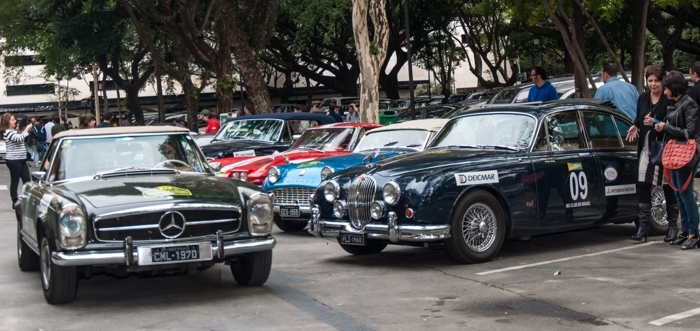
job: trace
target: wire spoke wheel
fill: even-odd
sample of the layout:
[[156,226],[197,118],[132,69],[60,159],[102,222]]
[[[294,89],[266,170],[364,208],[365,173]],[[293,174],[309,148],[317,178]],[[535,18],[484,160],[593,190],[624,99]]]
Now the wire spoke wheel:
[[498,228],[496,222],[496,218],[493,210],[483,203],[476,203],[467,210],[462,221],[462,231],[464,240],[469,248],[477,252],[484,252],[492,246],[496,237],[496,232]]
[[652,196],[651,203],[652,201],[651,215],[652,221],[656,223],[659,227],[666,227],[668,224],[666,209],[666,202],[664,192],[662,186],[654,186],[652,190]]

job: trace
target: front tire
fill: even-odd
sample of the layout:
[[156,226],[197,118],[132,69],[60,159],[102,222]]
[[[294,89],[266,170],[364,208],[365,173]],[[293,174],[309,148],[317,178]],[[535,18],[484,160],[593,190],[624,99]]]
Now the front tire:
[[75,267],[63,267],[53,264],[51,260],[51,252],[48,241],[45,237],[41,239],[40,259],[41,261],[41,281],[44,294],[46,301],[50,304],[60,304],[69,303],[75,300],[77,289],[77,280],[78,282],[77,272]]
[[231,270],[234,278],[237,283],[243,286],[262,286],[267,280],[271,271],[272,257],[272,250],[258,252],[248,253],[241,256],[230,265]]
[[659,185],[652,187],[651,198],[652,207],[651,208],[651,215],[650,220],[648,223],[650,231],[650,235],[666,235],[668,228],[668,224],[666,208],[666,201],[664,193],[662,186]]
[[21,225],[18,221],[17,226],[17,249],[18,265],[21,271],[34,271],[39,270],[39,256],[22,240],[21,231]]
[[453,259],[461,263],[480,263],[492,260],[500,250],[504,241],[506,229],[505,218],[501,205],[495,197],[489,193],[482,190],[476,190],[463,197],[454,212],[450,221],[450,238],[445,240],[445,246],[448,253]]
[[338,242],[343,250],[350,254],[355,255],[368,255],[377,254],[383,251],[387,247],[388,243],[378,242],[369,242],[364,246],[349,245],[345,245],[340,243],[340,238],[338,238]]
[[304,221],[300,222],[294,221],[288,221],[282,220],[280,216],[275,215],[274,220],[275,223],[277,227],[281,230],[285,232],[298,232],[303,230],[306,226],[308,222]]

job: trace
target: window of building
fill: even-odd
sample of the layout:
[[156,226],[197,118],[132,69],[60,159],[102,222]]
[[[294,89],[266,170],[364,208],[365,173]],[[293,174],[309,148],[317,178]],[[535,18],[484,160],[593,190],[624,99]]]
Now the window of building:
[[[102,88],[103,81],[98,81],[99,86],[99,90],[117,90],[116,85],[114,81],[109,80],[105,82],[104,83],[105,88]],[[92,89],[94,82],[95,81],[89,81],[89,85],[91,88]]]
[[8,85],[6,88],[6,95],[9,96],[32,95],[51,94],[55,94],[55,86],[52,84],[35,84],[31,85]]
[[5,66],[9,67],[22,66],[42,65],[44,64],[43,60],[36,59],[31,55],[18,55],[16,56],[5,56],[4,59]]

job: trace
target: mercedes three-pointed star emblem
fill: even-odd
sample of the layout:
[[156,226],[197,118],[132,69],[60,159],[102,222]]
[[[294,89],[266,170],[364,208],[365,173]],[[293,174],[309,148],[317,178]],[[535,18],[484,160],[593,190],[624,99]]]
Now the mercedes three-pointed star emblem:
[[166,238],[172,239],[178,237],[184,233],[186,225],[186,220],[183,214],[179,212],[175,211],[168,211],[162,215],[159,221],[158,226],[161,234]]

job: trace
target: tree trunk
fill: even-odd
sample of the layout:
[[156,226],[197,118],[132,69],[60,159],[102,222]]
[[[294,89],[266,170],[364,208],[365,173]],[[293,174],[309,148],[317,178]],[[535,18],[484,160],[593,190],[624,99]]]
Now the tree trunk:
[[160,66],[156,65],[155,68],[156,86],[157,90],[158,110],[159,115],[159,119],[161,123],[165,122],[165,109],[163,97],[162,83],[162,79],[161,72],[158,67]]
[[127,88],[125,88],[125,91],[127,103],[127,109],[129,109],[134,116],[136,122],[140,125],[144,125],[144,120],[143,111],[140,103],[138,98],[139,94],[139,88],[135,88],[130,86]]
[[[356,52],[361,74],[360,98],[361,122],[379,123],[379,91],[378,87],[379,73],[386,56],[389,37],[389,26],[386,11],[386,0],[352,0],[353,4],[352,15],[353,32],[356,45]],[[372,23],[374,33],[371,42],[367,17],[368,13]]]
[[246,40],[238,40],[241,38],[233,38],[232,46],[242,79],[242,83],[252,103],[256,113],[271,113],[272,107],[268,89],[259,66],[257,57]]
[[635,85],[641,94],[644,90],[644,71],[646,42],[646,26],[649,3],[649,0],[636,0],[634,5],[632,7],[632,29],[632,43],[633,47],[631,55],[632,55],[632,84]]
[[104,114],[106,114],[109,110],[108,100],[107,95],[107,87],[106,89],[107,76],[104,72],[103,74],[102,84],[103,104]]
[[181,82],[185,96],[185,102],[187,114],[187,126],[191,131],[198,132],[198,126],[197,128],[198,118],[198,92],[191,80],[192,79],[186,79]]

